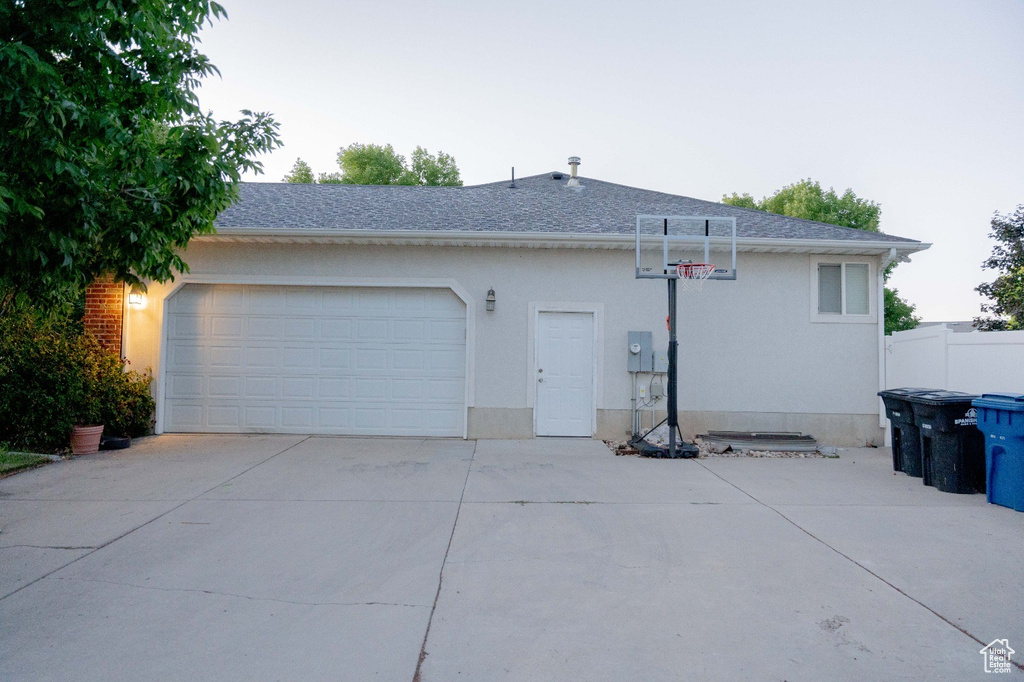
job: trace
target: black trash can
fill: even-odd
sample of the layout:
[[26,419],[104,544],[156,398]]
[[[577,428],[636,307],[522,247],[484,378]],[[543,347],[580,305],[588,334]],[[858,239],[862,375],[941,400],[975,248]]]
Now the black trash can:
[[915,423],[920,432],[923,483],[944,492],[965,494],[985,491],[985,462],[984,437],[977,427],[976,409],[972,405],[972,401],[980,396],[954,391],[934,391],[907,397],[913,404]]
[[891,423],[891,434],[893,465],[894,471],[901,471],[911,476],[922,477],[922,470],[919,431],[914,419],[913,404],[908,400],[912,396],[932,392],[937,389],[915,388],[906,387],[881,391],[877,394],[882,398],[886,411],[886,415]]

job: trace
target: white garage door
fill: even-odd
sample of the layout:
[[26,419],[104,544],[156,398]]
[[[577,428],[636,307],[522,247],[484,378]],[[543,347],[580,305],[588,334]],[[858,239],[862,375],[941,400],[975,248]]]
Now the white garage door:
[[462,436],[465,411],[465,304],[448,289],[423,289],[186,284],[167,301],[164,430],[171,432],[278,432],[334,434]]

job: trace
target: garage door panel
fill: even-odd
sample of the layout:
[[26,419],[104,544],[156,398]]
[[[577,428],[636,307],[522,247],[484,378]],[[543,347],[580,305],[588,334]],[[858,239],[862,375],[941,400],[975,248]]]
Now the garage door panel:
[[317,349],[313,346],[307,347],[287,347],[283,349],[283,364],[284,368],[293,368],[316,369],[317,365]]
[[266,405],[247,405],[243,407],[244,421],[244,425],[249,429],[270,430],[276,428],[278,424],[278,407]]
[[246,336],[250,339],[264,339],[271,340],[280,338],[281,320],[274,317],[263,317],[251,316],[246,319]]
[[318,397],[322,400],[335,401],[346,401],[352,399],[352,379],[346,377],[341,378],[320,378],[318,383],[319,387]]
[[278,389],[278,379],[273,377],[246,377],[244,395],[245,398],[269,399],[276,399],[280,397]]
[[256,314],[278,313],[283,314],[288,312],[286,293],[282,287],[244,287],[244,298],[245,302],[243,308],[246,312]]
[[166,393],[168,397],[176,399],[191,399],[204,397],[203,385],[204,381],[202,375],[180,374],[168,377]]
[[316,379],[313,377],[284,377],[282,380],[282,398],[289,401],[300,400],[313,400],[315,396],[315,389]]
[[294,312],[304,312],[316,313],[320,307],[322,298],[322,292],[317,292],[313,295],[305,288],[289,288],[285,289],[285,297],[287,309]]
[[429,343],[434,343],[447,344],[464,342],[465,338],[465,324],[464,320],[431,320],[428,325],[425,337]]
[[369,433],[378,432],[387,426],[387,407],[384,405],[363,405],[352,409],[353,428]]
[[278,347],[262,346],[250,347],[246,349],[245,357],[246,357],[245,365],[249,368],[280,368],[282,364],[281,359],[282,349]]
[[198,287],[182,287],[167,303],[167,309],[169,313],[191,313],[199,311],[205,311],[208,307],[208,298],[211,289]]
[[389,332],[389,327],[388,320],[384,319],[361,319],[356,321],[356,339],[361,342],[372,341],[384,342],[388,340]]
[[421,342],[427,338],[426,330],[428,321],[415,319],[394,320],[392,331],[392,338],[398,342],[408,342],[417,343]]
[[168,342],[164,416],[166,431],[279,432],[375,435],[462,435],[465,415],[465,306],[450,290],[239,286],[231,285],[186,285],[168,301]]
[[215,429],[237,429],[242,425],[241,418],[241,410],[239,405],[235,404],[213,404],[206,409],[207,415],[207,419],[206,426]]
[[323,348],[320,352],[320,367],[323,369],[328,369],[349,370],[353,365],[353,349],[345,347],[341,348]]
[[286,339],[293,340],[315,340],[319,338],[319,334],[317,330],[316,320],[312,318],[297,318],[291,317],[286,324],[281,327],[281,336]]
[[242,337],[244,329],[243,318],[239,317],[229,317],[218,316],[210,318],[210,329],[209,336],[215,339],[237,339]]
[[320,407],[317,411],[318,420],[317,425],[321,431],[328,432],[343,432],[352,431],[351,408],[347,407]]
[[176,402],[168,405],[167,411],[168,421],[179,426],[179,430],[186,431],[200,431],[204,430],[205,422],[203,405],[184,402]]
[[170,338],[183,339],[192,339],[201,338],[206,335],[206,319],[200,315],[182,314],[174,316],[172,325],[170,325],[169,334]]
[[352,381],[352,397],[358,401],[374,401],[378,400],[382,401],[387,398],[387,383],[385,379],[368,377],[366,378],[357,378]]
[[315,408],[311,406],[284,406],[281,411],[281,424],[286,429],[295,428],[305,430],[311,430],[316,427],[315,414]]
[[451,374],[456,374],[461,375],[463,371],[464,359],[464,354],[456,351],[448,350],[432,349],[428,351],[428,367],[430,371]]
[[209,358],[209,363],[210,367],[219,368],[236,368],[242,366],[243,348],[239,346],[210,345],[207,350],[206,353]]
[[426,367],[427,352],[423,350],[413,349],[399,349],[392,351],[391,363],[391,368],[403,372],[422,372]]
[[321,339],[325,341],[352,341],[355,339],[354,332],[355,327],[353,319],[343,318],[328,318],[326,317],[321,320]]
[[329,315],[335,313],[352,313],[356,311],[357,307],[357,302],[351,291],[338,288],[324,289],[320,294],[320,308],[322,312]]
[[205,354],[201,346],[193,344],[180,343],[172,345],[168,357],[169,363],[178,370],[186,369],[195,369],[202,368],[205,363]]
[[464,387],[462,380],[452,379],[431,379],[426,381],[423,394],[429,402],[447,402],[453,405],[460,405],[463,399]]
[[211,375],[208,379],[208,398],[226,398],[233,399],[242,397],[242,386],[243,378],[239,376],[223,376]]
[[[244,291],[241,286],[222,285],[205,287],[209,293],[198,301],[200,311],[211,309],[222,311],[232,311],[243,310]],[[182,288],[186,291],[191,287]],[[175,297],[181,293],[180,291]]]
[[357,348],[355,354],[355,365],[352,369],[357,373],[378,372],[388,370],[388,354],[387,350],[378,348]]

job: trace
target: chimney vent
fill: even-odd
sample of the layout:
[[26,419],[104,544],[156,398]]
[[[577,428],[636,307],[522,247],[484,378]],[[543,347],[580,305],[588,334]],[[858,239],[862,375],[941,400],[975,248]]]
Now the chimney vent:
[[577,178],[577,169],[581,162],[580,157],[572,156],[568,158],[568,163],[571,169],[571,176],[566,186],[577,188],[581,187]]

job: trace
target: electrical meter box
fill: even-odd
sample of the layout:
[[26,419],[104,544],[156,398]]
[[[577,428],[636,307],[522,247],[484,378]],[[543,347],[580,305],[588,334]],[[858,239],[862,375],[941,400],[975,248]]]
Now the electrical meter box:
[[653,372],[653,346],[652,331],[628,331],[627,368],[629,372]]
[[654,353],[653,364],[653,372],[658,373],[668,373],[668,355],[667,351],[658,351]]

